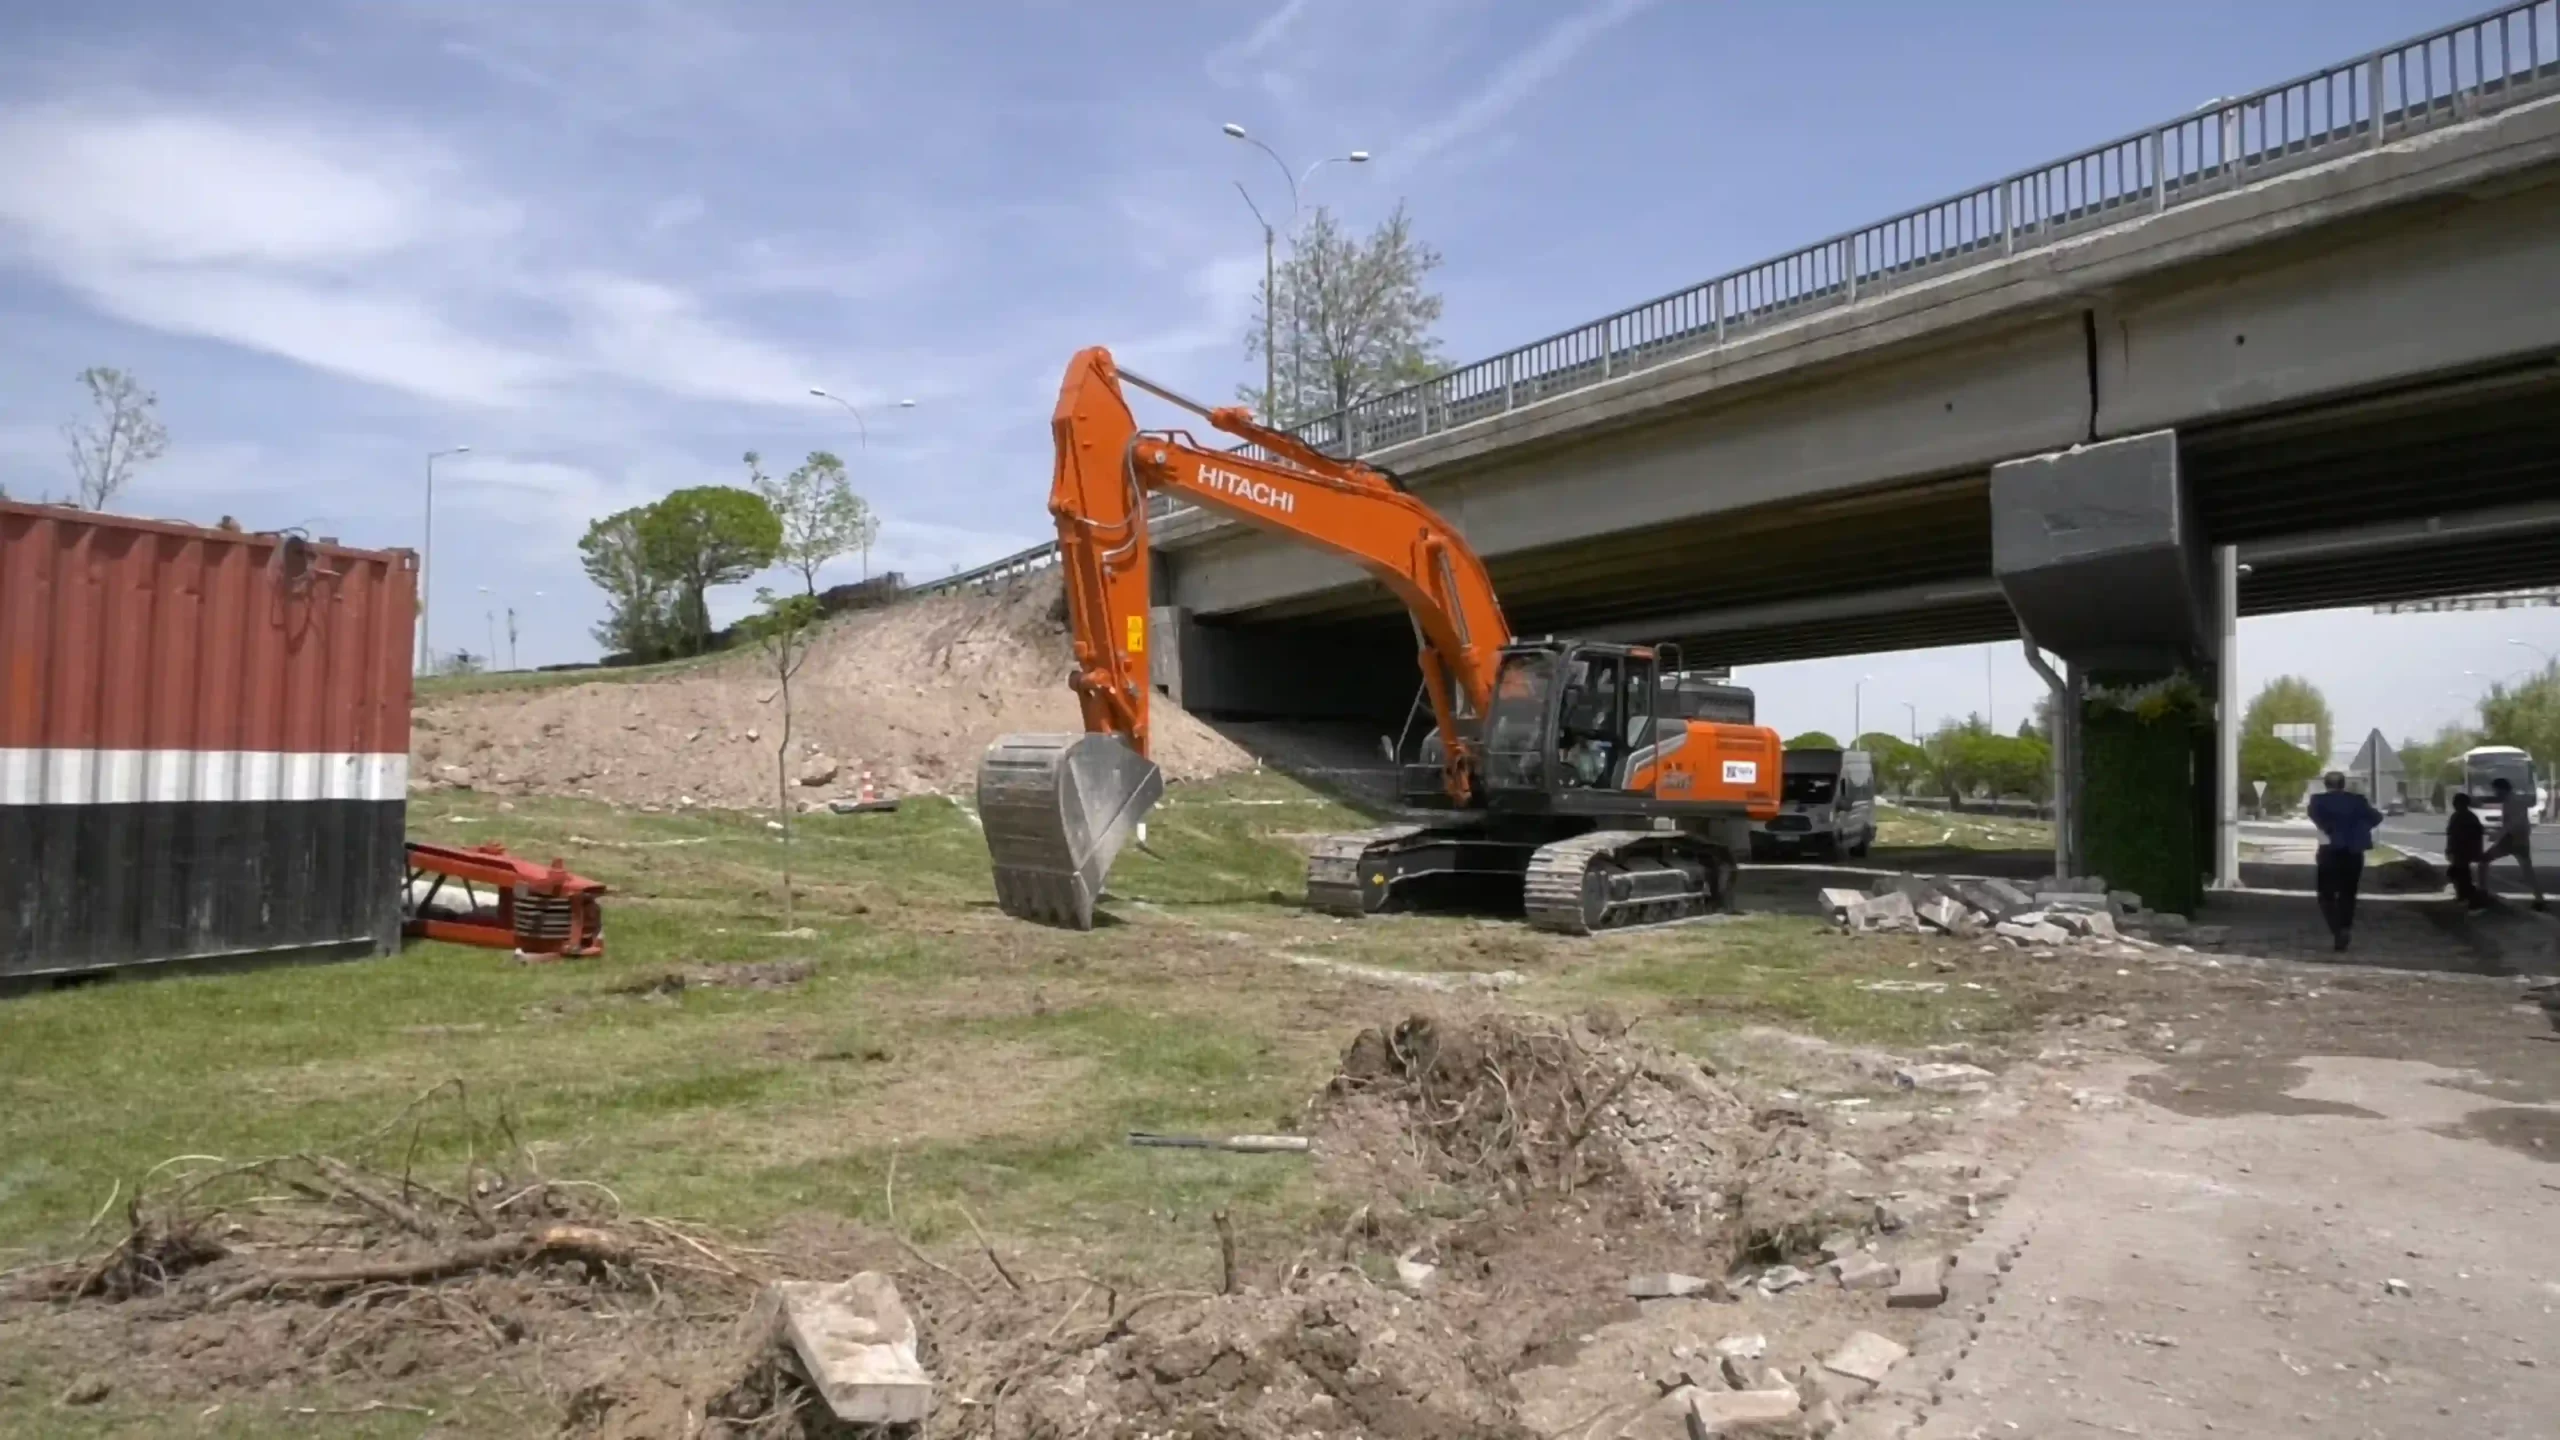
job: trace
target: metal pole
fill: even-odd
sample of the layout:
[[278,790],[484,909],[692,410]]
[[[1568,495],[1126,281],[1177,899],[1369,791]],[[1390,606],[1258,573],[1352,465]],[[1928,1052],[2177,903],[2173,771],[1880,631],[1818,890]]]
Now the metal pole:
[[1909,714],[1910,735],[1914,744],[1919,743],[1920,733],[1917,726],[1916,709],[1916,703],[1905,701],[1904,703]]
[[1266,222],[1264,226],[1266,257],[1266,283],[1264,299],[1265,319],[1266,383],[1263,410],[1266,424],[1277,425],[1276,398],[1276,358],[1274,350],[1274,308],[1276,304],[1275,240],[1273,228]]

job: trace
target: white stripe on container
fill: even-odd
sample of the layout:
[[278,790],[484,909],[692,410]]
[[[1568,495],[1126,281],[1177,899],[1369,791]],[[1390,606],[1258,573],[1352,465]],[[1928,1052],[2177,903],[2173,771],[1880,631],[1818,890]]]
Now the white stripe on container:
[[147,750],[99,750],[74,748],[0,747],[0,806],[355,801],[380,803],[406,798],[409,757],[400,753]]

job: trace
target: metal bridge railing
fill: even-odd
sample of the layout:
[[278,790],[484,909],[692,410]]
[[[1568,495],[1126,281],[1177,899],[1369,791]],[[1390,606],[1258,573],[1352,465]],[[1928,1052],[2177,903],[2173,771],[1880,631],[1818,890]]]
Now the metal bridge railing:
[[2560,91],[2560,0],[2526,0],[2146,129],[1738,270],[1292,428],[1306,442],[1338,456],[1370,453],[1658,367],[1831,306],[1844,305],[1985,260],[2037,251],[2106,225],[2188,204],[2286,172],[2490,112],[2530,96]]

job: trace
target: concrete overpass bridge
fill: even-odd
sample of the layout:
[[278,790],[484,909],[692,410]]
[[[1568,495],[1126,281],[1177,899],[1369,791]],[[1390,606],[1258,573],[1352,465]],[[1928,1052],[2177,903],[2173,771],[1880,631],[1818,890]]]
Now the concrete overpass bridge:
[[[1310,440],[1393,468],[1486,554],[1517,628],[1680,642],[1693,662],[1751,662],[2018,637],[2019,584],[2005,578],[2001,539],[2105,518],[2037,513],[1996,478],[2011,463],[2130,436],[2163,437],[2172,470],[2168,542],[2191,559],[2236,546],[2238,614],[2560,582],[2560,5],[2523,3],[2138,132],[1602,319],[1301,427]],[[1386,592],[1341,562],[1200,511],[1159,518],[1158,678],[1195,710],[1256,715],[1400,716],[1412,695],[1411,636]]]

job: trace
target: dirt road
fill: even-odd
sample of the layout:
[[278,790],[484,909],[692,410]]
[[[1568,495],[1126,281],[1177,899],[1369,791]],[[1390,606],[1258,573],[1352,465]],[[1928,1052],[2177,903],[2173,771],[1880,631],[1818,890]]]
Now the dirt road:
[[2546,1436],[2560,1410],[2560,1246],[2560,1044],[2533,992],[2520,982],[2278,966],[2259,976],[2265,998],[2159,995],[2188,1013],[2133,1021],[2125,1033],[2160,1059],[2117,1056],[2070,1075],[2072,1117],[2035,1145],[1984,1238],[2013,1253],[2009,1269],[1960,1296],[1903,1384],[1862,1407],[1845,1434],[1941,1440],[1980,1436]]

